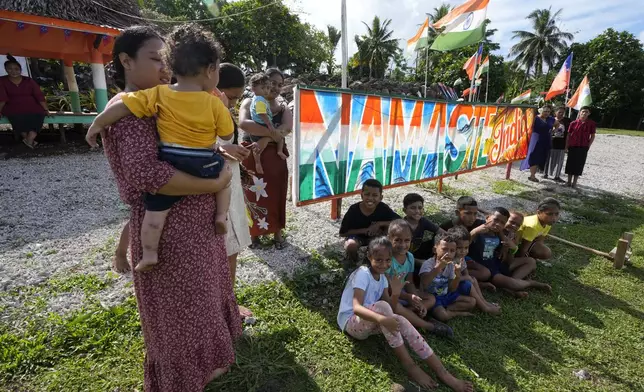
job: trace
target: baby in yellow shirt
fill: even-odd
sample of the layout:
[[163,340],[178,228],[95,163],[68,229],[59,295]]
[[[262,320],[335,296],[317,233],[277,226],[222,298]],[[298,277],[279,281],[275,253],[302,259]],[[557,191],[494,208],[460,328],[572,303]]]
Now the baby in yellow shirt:
[[[124,94],[120,100],[115,102],[98,115],[88,131],[87,138],[95,137],[109,126],[129,115],[140,117],[157,116],[157,125],[160,142],[159,158],[172,164],[175,168],[192,175],[204,178],[217,178],[226,163],[216,147],[216,137],[226,140],[232,138],[234,129],[231,114],[221,100],[211,94],[219,82],[220,48],[213,35],[194,25],[183,25],[176,28],[168,38],[167,60],[177,81],[174,85],[162,85],[150,89]],[[170,209],[182,197],[157,194],[145,194],[146,211],[141,230],[143,257],[136,267],[137,271],[148,270],[158,263],[158,246],[165,221]],[[214,223],[218,234],[224,234],[227,230],[226,218],[230,202],[230,187],[216,194],[217,210]]]

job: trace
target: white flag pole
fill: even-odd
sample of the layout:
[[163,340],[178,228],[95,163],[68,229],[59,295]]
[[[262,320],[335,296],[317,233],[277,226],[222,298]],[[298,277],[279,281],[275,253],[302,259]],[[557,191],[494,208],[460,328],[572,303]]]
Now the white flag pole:
[[489,84],[490,71],[491,63],[489,62],[488,64],[486,80],[486,88],[485,101],[487,104],[488,100]]
[[341,5],[341,33],[342,55],[342,88],[344,89],[348,88],[348,40],[347,21],[346,0],[342,0]]

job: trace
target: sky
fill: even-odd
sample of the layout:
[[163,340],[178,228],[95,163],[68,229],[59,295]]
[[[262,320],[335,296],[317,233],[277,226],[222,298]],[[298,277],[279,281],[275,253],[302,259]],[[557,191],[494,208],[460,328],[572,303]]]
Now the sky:
[[[530,22],[524,18],[534,9],[552,7],[553,11],[563,7],[560,24],[561,29],[575,34],[575,42],[585,42],[611,27],[617,30],[628,30],[644,42],[644,8],[640,4],[641,0],[571,0],[556,2],[549,0],[490,0],[487,16],[491,21],[490,27],[498,29],[493,39],[502,45],[497,54],[507,57],[513,42],[512,38],[514,30],[531,30]],[[362,21],[370,23],[374,16],[391,19],[395,38],[399,38],[401,47],[405,47],[406,40],[414,36],[420,24],[424,22],[425,13],[445,2],[453,6],[462,3],[466,0],[347,0],[347,23],[350,55],[357,50],[353,39],[354,35],[365,33],[366,29]],[[341,21],[341,0],[284,0],[293,11],[298,11],[301,19],[324,31],[329,23],[340,29]],[[336,61],[340,63],[340,49],[336,54]]]

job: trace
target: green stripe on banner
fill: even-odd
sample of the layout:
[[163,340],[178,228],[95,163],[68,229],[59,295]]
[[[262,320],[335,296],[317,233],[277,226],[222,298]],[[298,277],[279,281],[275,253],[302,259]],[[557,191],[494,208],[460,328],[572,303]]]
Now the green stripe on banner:
[[479,27],[470,31],[449,33],[440,35],[436,38],[430,49],[440,51],[446,51],[460,48],[480,42],[483,38],[485,33],[484,24]]

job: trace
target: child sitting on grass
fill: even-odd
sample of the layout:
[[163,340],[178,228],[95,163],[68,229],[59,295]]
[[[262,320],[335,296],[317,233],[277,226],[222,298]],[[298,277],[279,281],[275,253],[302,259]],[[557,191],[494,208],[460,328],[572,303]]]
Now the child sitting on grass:
[[[478,204],[476,200],[469,196],[462,196],[457,201],[457,207],[455,213],[455,218],[442,224],[440,228],[446,231],[456,226],[462,225],[470,232],[475,228],[485,223],[485,221],[477,218],[478,214]],[[481,288],[488,289],[492,291],[496,291],[496,287],[492,284],[488,282],[491,276],[490,271],[475,260],[469,259],[467,265],[469,274],[477,279]]]
[[[270,93],[271,87],[269,77],[262,72],[251,77],[250,82],[251,88],[254,95],[252,99],[250,108],[252,120],[258,124],[262,125],[268,128],[271,133],[276,133],[273,123],[273,117],[269,102],[266,98]],[[256,166],[256,172],[259,174],[264,174],[260,156],[262,151],[253,150]],[[285,140],[282,136],[277,144],[277,153],[282,159],[286,160],[287,156],[284,152]],[[263,137],[250,135],[251,142],[257,142]]]
[[[405,369],[410,379],[424,388],[436,388],[436,382],[415,363],[404,344],[405,339],[412,350],[436,373],[439,379],[455,391],[464,392],[474,391],[471,383],[456,378],[446,370],[439,358],[428,345],[425,340],[406,318],[395,313],[394,310],[398,308],[398,299],[402,289],[404,280],[403,273],[388,280],[384,274],[390,268],[392,261],[392,244],[387,238],[381,237],[370,241],[368,248],[369,266],[362,266],[352,273],[348,279],[342,295],[337,320],[340,329],[355,339],[364,340],[371,335],[382,334]],[[391,296],[387,289],[391,281]]]
[[460,262],[461,266],[461,281],[469,281],[472,285],[472,289],[475,294],[476,298],[480,298],[482,302],[476,304],[485,312],[492,314],[500,314],[501,310],[500,305],[488,302],[483,295],[478,280],[469,274],[467,263],[473,261],[468,255],[471,242],[471,236],[464,226],[456,226],[448,231],[456,240],[456,246],[455,261]]
[[517,279],[524,279],[535,273],[537,267],[535,259],[530,257],[517,257],[518,249],[517,243],[518,245],[521,240],[521,235],[518,231],[524,222],[524,215],[515,211],[511,211],[510,216],[504,228],[504,234],[508,241],[515,245],[513,248],[508,248],[505,257],[504,261],[508,263],[509,269],[512,273],[512,276]]
[[472,283],[468,280],[461,279],[461,273],[466,267],[463,260],[456,260],[457,237],[453,231],[449,230],[445,233],[439,233],[435,238],[435,256],[424,262],[420,272],[420,279],[423,290],[435,296],[436,301],[431,314],[439,320],[444,322],[458,316],[471,316],[470,311],[477,307],[486,313],[498,313],[498,309],[485,301],[473,287]]
[[[174,29],[167,39],[167,61],[177,81],[174,85],[162,85],[149,89],[126,94],[96,117],[89,130],[86,138],[90,145],[96,145],[96,137],[110,125],[131,114],[141,117],[151,117],[157,115],[157,124],[160,141],[159,159],[170,163],[179,170],[198,177],[207,178],[217,178],[224,166],[224,158],[217,151],[215,143],[217,136],[227,141],[233,137],[233,125],[230,113],[222,101],[211,93],[217,85],[219,78],[220,48],[213,35],[194,25],[182,25]],[[140,272],[151,268],[158,263],[158,246],[169,209],[183,197],[158,194],[145,194],[146,212],[142,223],[141,236],[143,255],[135,269]],[[230,200],[230,187],[216,194],[217,209],[215,219],[216,232],[224,235],[227,231],[226,219]]]
[[471,231],[472,243],[469,256],[477,260],[489,270],[492,276],[492,283],[496,286],[502,288],[517,297],[525,297],[529,294],[523,290],[530,288],[535,288],[547,291],[552,291],[549,285],[532,280],[523,280],[517,277],[524,276],[524,269],[530,267],[526,265],[511,272],[507,257],[505,257],[507,250],[516,246],[504,236],[504,228],[510,216],[509,211],[502,207],[497,207],[487,216],[486,223]]
[[443,231],[440,227],[427,219],[424,215],[424,200],[422,196],[416,193],[410,193],[405,196],[403,200],[403,204],[405,216],[404,219],[410,224],[412,231],[412,241],[410,250],[413,254],[416,260],[425,261],[433,256],[433,238],[438,232]]
[[426,317],[428,309],[432,309],[436,299],[430,294],[420,292],[416,287],[413,281],[414,269],[414,255],[408,251],[412,240],[412,231],[410,225],[403,219],[394,220],[389,226],[388,233],[388,238],[393,247],[393,256],[391,266],[386,272],[386,276],[390,279],[395,276],[404,275],[404,284],[403,289],[400,294],[399,301],[400,306],[396,309],[396,313],[401,315],[408,319],[415,327],[425,329],[437,335],[451,337],[453,336],[453,330],[448,326],[441,323],[433,323],[423,319]]
[[549,247],[544,244],[546,235],[550,232],[551,228],[558,220],[561,206],[559,202],[553,198],[546,198],[539,203],[537,210],[537,214],[525,218],[518,232],[521,240],[517,254],[522,257],[530,257],[542,260],[547,260],[552,257],[552,253]]
[[382,192],[383,188],[381,183],[373,178],[365,181],[362,187],[361,195],[362,201],[349,207],[349,208],[342,220],[339,235],[347,238],[344,245],[347,258],[352,261],[357,261],[359,248],[368,245],[370,240],[378,236],[386,235],[390,222],[400,218],[389,206],[382,202],[383,196]]

